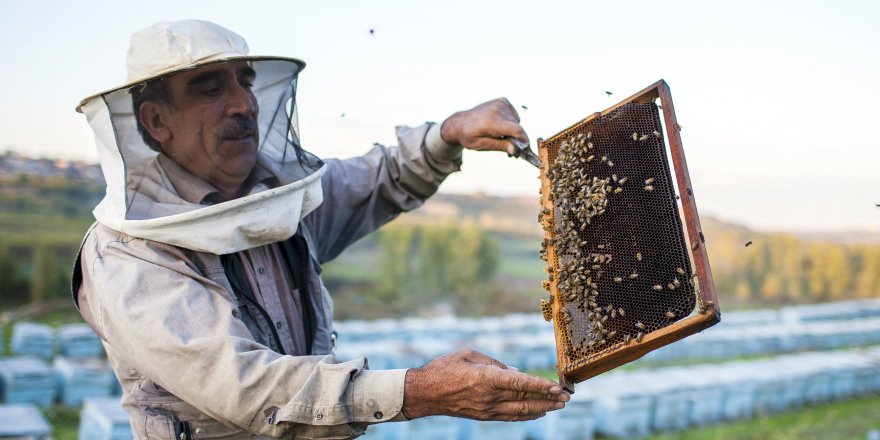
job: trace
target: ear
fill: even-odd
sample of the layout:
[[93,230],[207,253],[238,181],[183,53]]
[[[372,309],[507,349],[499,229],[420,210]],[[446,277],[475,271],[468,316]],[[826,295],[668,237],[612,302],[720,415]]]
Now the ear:
[[139,115],[140,123],[149,134],[152,137],[162,145],[171,138],[172,133],[165,119],[167,114],[163,104],[153,100],[146,100],[140,104]]

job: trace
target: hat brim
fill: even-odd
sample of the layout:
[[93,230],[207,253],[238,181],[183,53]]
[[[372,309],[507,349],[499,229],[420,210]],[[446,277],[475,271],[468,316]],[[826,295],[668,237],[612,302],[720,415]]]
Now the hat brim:
[[128,82],[122,85],[93,94],[81,100],[76,109],[77,112],[82,113],[82,107],[92,100],[103,95],[145,83],[154,80],[172,76],[179,73],[196,69],[206,66],[215,64],[244,61],[285,61],[296,65],[297,73],[306,67],[305,62],[299,59],[287,57],[267,56],[236,56],[219,59],[212,59],[208,61],[200,61],[181,67],[176,67],[133,81]]

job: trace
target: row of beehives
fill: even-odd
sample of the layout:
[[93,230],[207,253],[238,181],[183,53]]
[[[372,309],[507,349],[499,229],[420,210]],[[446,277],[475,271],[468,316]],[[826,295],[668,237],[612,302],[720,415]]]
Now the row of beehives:
[[[338,321],[336,326],[341,342],[352,343],[380,340],[391,340],[406,341],[426,338],[452,340],[471,339],[479,335],[498,333],[508,334],[515,333],[532,334],[552,331],[552,327],[543,320],[540,314],[513,314],[504,316],[475,319],[446,316],[435,318],[410,318],[399,320],[386,319],[373,321]],[[777,310],[772,309],[723,312],[722,321],[725,327],[755,326],[771,324],[855,319],[873,317],[880,317],[880,299],[863,299],[810,305],[790,306]]]
[[432,417],[407,423],[378,425],[369,428],[366,438],[374,440],[493,439],[517,440],[590,439],[597,433],[615,437],[630,438],[656,432],[667,432],[726,421],[749,418],[757,414],[784,411],[807,405],[880,392],[880,347],[857,351],[810,352],[781,356],[771,359],[734,362],[719,364],[607,373],[577,385],[575,394],[564,410],[549,413],[545,418],[523,423],[482,423],[444,417]]
[[64,356],[81,358],[86,357],[96,358],[103,356],[103,349],[99,337],[85,324],[71,324],[62,326],[56,331],[48,325],[22,321],[13,324],[10,346],[10,353],[16,355],[31,355],[38,356],[44,359],[51,359],[56,352]]
[[[779,354],[805,350],[820,350],[880,344],[880,317],[846,321],[815,321],[792,324],[778,323],[755,326],[727,326],[724,322],[702,333],[676,342],[646,355],[642,363],[661,362],[668,363],[699,360],[720,360],[746,356]],[[404,368],[420,366],[436,356],[451,352],[463,347],[470,347],[525,371],[555,368],[557,362],[554,336],[547,330],[540,332],[492,333],[463,340],[424,337],[405,339],[377,339],[370,342],[350,343],[341,337],[337,350],[338,358],[345,360],[367,356],[373,369]]]
[[[128,415],[121,407],[118,398],[101,398],[91,397],[86,399],[81,413],[78,434],[77,438],[85,440],[130,440],[133,436]],[[47,440],[52,438],[52,427],[34,404],[6,404],[0,406],[0,438],[13,438],[19,440]]]
[[71,358],[60,356],[55,357],[51,366],[41,358],[29,355],[0,358],[0,401],[9,404],[22,404],[27,403],[46,407],[57,401],[68,406],[80,405],[86,397],[103,397],[121,394],[121,389],[115,376],[105,360],[92,358]]

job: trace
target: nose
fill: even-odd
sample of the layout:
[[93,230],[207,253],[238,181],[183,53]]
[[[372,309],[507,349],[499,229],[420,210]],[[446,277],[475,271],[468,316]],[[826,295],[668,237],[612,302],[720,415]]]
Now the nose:
[[258,106],[256,98],[249,87],[246,87],[236,83],[234,86],[230,88],[230,95],[227,103],[226,110],[227,116],[243,115],[256,116],[258,110]]

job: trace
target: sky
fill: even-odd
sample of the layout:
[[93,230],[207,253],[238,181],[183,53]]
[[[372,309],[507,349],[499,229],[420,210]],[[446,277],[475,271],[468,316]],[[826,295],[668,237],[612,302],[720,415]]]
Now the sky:
[[[302,141],[306,148],[323,157],[348,157],[366,152],[374,142],[395,145],[394,126],[444,120],[448,115],[497,97],[506,97],[514,104],[531,139],[546,138],[663,78],[670,84],[699,212],[758,229],[802,231],[880,230],[880,87],[875,86],[880,68],[880,2],[873,1],[641,1],[344,1],[340,0],[235,2],[231,1],[36,1],[4,2],[0,23],[0,84],[7,85],[0,98],[0,150],[10,149],[24,154],[97,161],[93,137],[84,117],[73,110],[81,98],[123,83],[129,35],[157,21],[198,18],[216,22],[246,37],[253,54],[292,56],[306,61],[308,67],[300,74],[298,100]],[[446,192],[538,196],[538,170],[502,153],[465,152],[463,169],[442,185]]]

